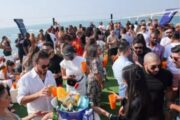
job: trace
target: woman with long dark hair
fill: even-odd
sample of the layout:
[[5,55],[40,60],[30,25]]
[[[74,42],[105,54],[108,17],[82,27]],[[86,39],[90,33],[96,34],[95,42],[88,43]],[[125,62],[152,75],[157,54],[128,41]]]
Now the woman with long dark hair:
[[127,84],[126,99],[121,100],[121,102],[123,109],[124,113],[120,112],[120,114],[118,115],[113,115],[102,109],[98,107],[94,107],[94,110],[99,113],[102,114],[107,117],[111,120],[148,120],[149,102],[148,103],[149,98],[149,94],[147,91],[147,89],[144,76],[143,71],[140,67],[134,64],[124,67],[122,75],[124,79]]

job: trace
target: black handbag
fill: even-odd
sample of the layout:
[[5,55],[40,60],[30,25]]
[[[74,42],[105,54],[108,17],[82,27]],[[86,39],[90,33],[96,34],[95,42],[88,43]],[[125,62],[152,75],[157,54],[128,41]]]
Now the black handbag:
[[67,84],[70,86],[74,87],[77,82],[75,79],[67,79]]

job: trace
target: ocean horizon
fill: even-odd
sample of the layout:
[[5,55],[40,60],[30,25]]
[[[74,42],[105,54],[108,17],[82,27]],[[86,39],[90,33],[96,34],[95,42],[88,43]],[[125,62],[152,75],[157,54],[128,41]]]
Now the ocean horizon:
[[[17,27],[10,27],[6,28],[0,28],[0,38],[5,35],[6,36],[11,40],[11,46],[13,50],[13,55],[17,54],[17,48],[15,46],[15,40],[17,37],[18,33],[20,33],[19,28]],[[92,20],[74,21],[60,22],[60,26],[68,27],[69,25],[78,26],[80,24],[81,24],[86,27],[90,25],[90,22],[93,22],[94,25],[98,26],[98,25],[101,20],[106,27],[111,20],[109,19],[95,19],[97,20]],[[37,35],[40,29],[43,29],[44,31],[48,29],[52,24],[49,23],[45,24],[28,25],[25,23],[24,23],[27,30],[27,32],[31,33],[35,33],[33,34]],[[125,26],[126,22],[129,21],[133,23],[137,20],[136,18],[133,18],[129,19],[125,19],[113,20],[113,22],[121,22],[122,25]],[[172,20],[171,21],[174,25],[178,23],[180,23],[180,16],[174,16]],[[147,17],[142,17],[138,19],[138,21],[140,21],[144,19],[144,20],[148,20],[149,16]],[[153,18],[153,19],[157,18],[160,22],[161,16],[156,16],[154,17]],[[3,56],[2,49],[0,49],[0,56]],[[13,20],[12,22],[14,22]],[[58,20],[57,22],[59,22]],[[16,24],[15,22],[14,24]]]

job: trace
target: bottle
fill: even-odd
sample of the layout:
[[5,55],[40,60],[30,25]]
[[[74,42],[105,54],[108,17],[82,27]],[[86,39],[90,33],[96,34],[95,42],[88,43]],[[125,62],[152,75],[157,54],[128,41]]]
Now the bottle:
[[53,119],[51,120],[58,120],[58,112],[57,114],[56,109],[53,109]]

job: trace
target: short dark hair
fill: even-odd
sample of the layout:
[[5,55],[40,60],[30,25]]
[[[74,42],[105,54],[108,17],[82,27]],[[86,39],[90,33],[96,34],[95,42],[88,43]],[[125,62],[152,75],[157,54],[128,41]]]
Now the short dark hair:
[[175,39],[179,41],[180,39],[180,32],[176,31],[175,31],[172,37],[174,39]]
[[53,50],[54,48],[54,47],[52,43],[50,42],[47,42],[43,43],[43,46],[48,46],[52,48]]
[[42,50],[41,50],[35,54],[34,58],[33,62],[34,60],[34,63],[38,63],[39,59],[48,59],[49,57],[48,53],[46,52],[48,51]]
[[121,39],[119,45],[118,49],[120,53],[121,52],[126,52],[130,46],[129,42],[125,39]]
[[75,53],[75,48],[74,50],[73,46],[67,43],[65,43],[63,47],[63,48],[62,52],[64,56],[67,56]]
[[13,61],[7,60],[6,65],[9,66],[14,66],[15,64]]
[[64,42],[71,41],[72,41],[72,36],[68,34],[65,34],[61,36],[60,39],[60,40]]
[[174,53],[179,53],[180,51],[180,45],[177,45],[171,49],[171,52]]
[[3,36],[2,38],[3,40],[8,38],[6,37],[8,36]]
[[128,41],[125,39],[121,39],[119,43],[119,47],[118,48],[119,52],[126,52],[130,46]]
[[133,42],[133,46],[135,44],[139,44],[139,43],[143,44],[144,48],[146,47],[146,43],[143,35],[142,34],[138,34],[134,39]]
[[93,27],[88,27],[85,32],[85,36],[90,37],[93,33]]

